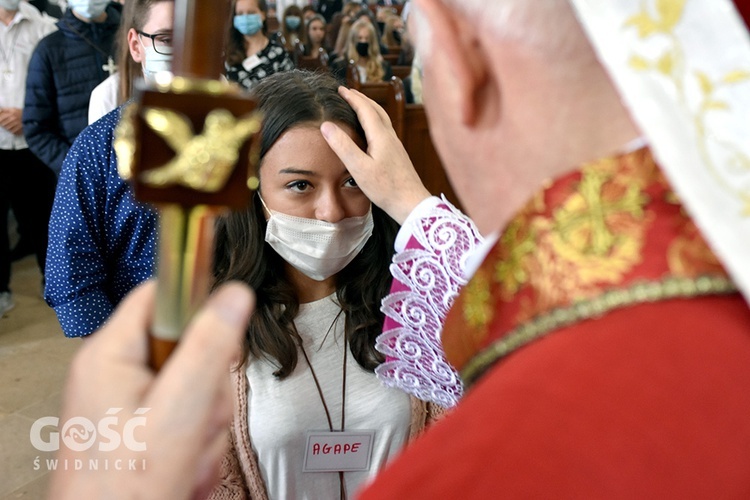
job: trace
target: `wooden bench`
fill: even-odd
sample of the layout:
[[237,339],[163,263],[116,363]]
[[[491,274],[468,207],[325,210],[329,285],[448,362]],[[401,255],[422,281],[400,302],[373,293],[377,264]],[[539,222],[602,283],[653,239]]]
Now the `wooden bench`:
[[387,61],[393,66],[397,65],[397,63],[399,58],[399,54],[398,52],[393,54],[390,53],[386,54],[382,54],[383,59]]
[[394,65],[392,68],[393,76],[397,77],[403,80],[411,75],[411,66],[398,65]]
[[407,152],[418,174],[429,192],[437,195],[444,194],[449,201],[461,210],[461,205],[449,181],[431,138],[424,108],[421,104],[406,104],[404,112],[403,136],[402,141]]
[[403,125],[404,121],[403,117],[405,101],[405,92],[402,80],[396,77],[392,77],[388,82],[381,82],[363,83],[359,81],[359,74],[353,61],[350,61],[347,70],[347,85],[351,88],[357,89],[383,107],[386,111],[391,120],[394,129],[399,139],[403,139]]
[[329,64],[329,57],[326,51],[322,48],[320,48],[318,54],[315,54],[308,56],[303,55],[301,50],[295,50],[295,64],[298,69],[312,71],[329,72],[328,62]]

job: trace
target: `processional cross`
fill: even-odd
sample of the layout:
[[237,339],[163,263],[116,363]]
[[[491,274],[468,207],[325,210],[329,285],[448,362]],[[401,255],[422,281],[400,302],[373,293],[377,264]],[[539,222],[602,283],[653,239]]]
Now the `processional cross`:
[[115,146],[120,174],[131,182],[136,199],[153,204],[159,211],[157,275],[157,300],[150,338],[150,364],[158,371],[175,347],[183,330],[208,293],[211,277],[214,219],[222,210],[246,208],[258,183],[255,173],[260,117],[255,111],[256,103],[230,84],[219,81],[223,68],[223,42],[230,23],[230,0],[175,0],[173,76],[157,75],[156,83],[149,86],[142,82],[137,86],[135,102],[126,109],[116,132]]

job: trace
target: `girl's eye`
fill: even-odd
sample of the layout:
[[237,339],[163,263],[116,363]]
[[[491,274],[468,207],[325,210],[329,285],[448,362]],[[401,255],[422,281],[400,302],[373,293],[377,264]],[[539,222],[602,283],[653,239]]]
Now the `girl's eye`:
[[350,177],[345,183],[348,187],[358,187],[357,183],[356,182],[353,178]]
[[307,181],[301,180],[299,181],[295,181],[287,185],[287,188],[294,190],[301,191],[305,191],[310,185]]

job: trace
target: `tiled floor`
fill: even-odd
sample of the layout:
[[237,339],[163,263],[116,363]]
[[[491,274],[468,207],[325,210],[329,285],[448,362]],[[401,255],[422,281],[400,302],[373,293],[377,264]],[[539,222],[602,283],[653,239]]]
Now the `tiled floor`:
[[[51,454],[40,452],[33,447],[30,440],[30,430],[34,421],[44,416],[59,416],[60,395],[69,362],[74,352],[81,344],[81,340],[67,339],[63,336],[53,311],[41,299],[41,277],[34,258],[29,256],[13,265],[11,286],[17,306],[0,319],[0,500],[26,498],[35,500],[44,498],[48,475],[45,459]],[[37,457],[41,458],[35,468],[35,461]]]

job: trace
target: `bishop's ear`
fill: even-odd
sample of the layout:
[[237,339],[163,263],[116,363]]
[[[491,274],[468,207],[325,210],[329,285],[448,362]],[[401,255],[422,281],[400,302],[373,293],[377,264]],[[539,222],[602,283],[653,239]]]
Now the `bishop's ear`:
[[[422,63],[425,73],[425,79],[430,78],[429,86],[441,101],[440,105],[450,106],[457,111],[461,124],[471,127],[480,119],[486,95],[486,86],[489,73],[488,62],[477,35],[478,27],[457,9],[448,7],[440,0],[414,0],[414,11],[410,16],[417,16],[415,20],[410,19],[410,27],[417,30],[417,43],[426,43],[430,46],[425,50],[419,50],[423,58]],[[428,33],[418,33],[423,29]]]

